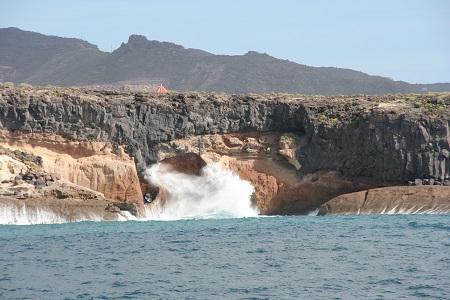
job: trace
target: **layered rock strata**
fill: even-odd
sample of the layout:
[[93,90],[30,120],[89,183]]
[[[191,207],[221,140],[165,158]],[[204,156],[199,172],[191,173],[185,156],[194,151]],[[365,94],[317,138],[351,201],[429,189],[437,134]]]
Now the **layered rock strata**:
[[[220,161],[220,157],[213,159],[214,153],[229,161],[229,166],[256,186],[255,200],[265,213],[303,213],[340,194],[381,186],[400,185],[426,180],[444,184],[450,177],[450,96],[445,94],[327,97],[271,94],[265,95],[232,95],[193,93],[157,95],[153,94],[100,91],[81,89],[1,85],[0,90],[0,127],[8,133],[2,133],[4,142],[11,147],[16,147],[10,136],[16,137],[27,134],[25,140],[33,141],[31,136],[60,138],[65,146],[75,142],[79,145],[100,143],[100,148],[90,153],[92,170],[103,170],[99,173],[80,171],[70,180],[122,200],[128,199],[127,186],[138,187],[135,180],[117,188],[113,184],[102,190],[100,182],[116,182],[129,177],[128,167],[105,166],[100,161],[107,159],[109,154],[97,154],[107,148],[116,158],[128,157],[128,166],[136,165],[136,173],[140,174],[148,166],[169,156],[192,152],[202,155],[207,151],[210,161]],[[175,154],[164,148],[173,141],[188,140],[203,135],[207,140],[217,136],[227,148],[224,153],[217,147],[192,146],[187,150],[180,150]],[[77,145],[72,150],[59,146],[59,154],[70,154],[76,161],[86,157],[77,157]],[[259,141],[261,133],[274,133],[273,141],[268,143]],[[45,165],[55,161],[41,152]],[[109,176],[122,179],[118,180],[95,179]],[[139,198],[139,192],[132,191],[133,197]],[[70,165],[75,170],[84,168]]]
[[29,153],[16,150],[11,152],[4,148],[0,148],[0,201],[0,224],[22,224],[55,223],[90,220],[118,220],[129,219],[138,214],[137,206],[131,203],[105,198],[103,194],[70,182],[48,173],[40,166],[41,160],[37,160],[37,164],[31,158],[37,158]]
[[439,186],[425,186],[421,187],[413,186],[396,186],[373,189],[352,193],[341,195],[329,201],[321,206],[319,210],[319,215],[365,214],[384,214],[407,213],[446,213],[450,212],[450,188]]
[[[302,144],[302,138],[293,134],[284,134],[276,132],[263,133],[220,134],[196,136],[160,144],[158,155],[162,163],[169,164],[175,171],[192,174],[199,174],[202,166],[206,163],[216,163],[225,168],[230,169],[243,179],[249,181],[254,187],[253,201],[259,209],[260,213],[267,215],[305,213],[315,209],[330,198],[351,191],[356,191],[373,186],[372,184],[359,179],[352,181],[341,176],[334,171],[328,171],[324,170],[306,174],[302,174],[295,153],[298,145]],[[186,159],[186,153],[191,153],[191,159]],[[198,162],[203,160],[203,164]]]

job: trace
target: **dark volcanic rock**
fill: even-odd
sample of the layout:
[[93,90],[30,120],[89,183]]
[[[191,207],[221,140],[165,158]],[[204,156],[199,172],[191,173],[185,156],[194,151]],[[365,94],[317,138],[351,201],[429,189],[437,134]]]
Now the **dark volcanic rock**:
[[[410,180],[432,178],[442,181],[449,177],[450,161],[450,97],[440,95],[420,95],[333,97],[286,96],[272,95],[247,95],[243,96],[208,94],[169,94],[165,95],[143,94],[137,98],[131,93],[108,93],[83,89],[68,89],[15,87],[5,86],[0,87],[0,128],[12,131],[55,134],[69,139],[84,140],[100,140],[126,145],[126,151],[135,158],[140,170],[157,161],[158,143],[194,135],[219,133],[263,131],[295,132],[306,140],[297,150],[297,157],[302,167],[300,172],[307,173],[319,170],[336,170],[345,176],[371,178],[381,181],[406,183]],[[440,104],[435,104],[436,97],[440,99]]]

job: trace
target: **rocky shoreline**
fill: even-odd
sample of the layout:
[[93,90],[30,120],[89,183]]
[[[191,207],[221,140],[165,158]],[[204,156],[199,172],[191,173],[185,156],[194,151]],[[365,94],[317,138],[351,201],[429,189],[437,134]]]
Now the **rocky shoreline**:
[[447,213],[450,211],[450,188],[439,186],[416,186],[412,187],[408,186],[394,186],[374,189],[341,195],[327,202],[320,207],[318,215],[344,215],[349,214],[353,215],[366,214],[423,214],[428,213],[432,214]]
[[[331,97],[278,94],[252,95],[229,95],[214,93],[172,93],[161,95],[146,93],[107,91],[76,88],[34,87],[27,85],[0,84],[0,145],[2,149],[2,173],[9,172],[0,185],[0,203],[7,203],[6,197],[12,197],[23,201],[29,198],[44,199],[51,197],[40,192],[65,182],[97,194],[105,204],[104,210],[128,211],[137,217],[145,211],[144,194],[156,200],[161,194],[159,188],[150,186],[142,176],[145,169],[155,163],[169,160],[179,169],[183,164],[183,155],[192,153],[205,163],[217,162],[232,170],[256,188],[252,200],[263,214],[304,214],[311,210],[318,209],[326,203],[342,203],[332,199],[346,194],[400,185],[398,197],[426,190],[432,185],[440,189],[437,195],[444,195],[449,190],[450,164],[450,94],[368,96],[364,95]],[[13,192],[7,190],[27,183],[34,187],[33,193]],[[11,160],[24,164],[27,170],[10,170]],[[428,193],[419,192],[422,196],[413,201],[428,201]],[[379,202],[396,200],[378,193]],[[322,209],[323,214],[335,211]],[[107,204],[114,203],[114,210]],[[199,172],[193,168],[189,172]],[[355,211],[353,205],[349,212]]]

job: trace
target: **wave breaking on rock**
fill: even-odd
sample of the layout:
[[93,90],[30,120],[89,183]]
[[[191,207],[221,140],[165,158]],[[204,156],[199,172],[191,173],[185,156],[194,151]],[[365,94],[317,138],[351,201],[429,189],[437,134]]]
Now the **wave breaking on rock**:
[[341,195],[332,199],[321,206],[319,210],[319,215],[358,215],[381,214],[446,214],[450,213],[450,188],[441,186],[394,186],[374,189]]
[[146,206],[146,219],[151,220],[203,219],[212,218],[230,218],[253,217],[258,216],[258,210],[252,203],[251,199],[254,189],[252,185],[247,181],[243,180],[231,171],[222,168],[216,164],[209,164],[202,168],[199,175],[187,174],[182,173],[172,170],[163,164],[157,164],[146,170],[146,178],[151,184],[159,187],[160,191],[157,198],[151,203]]
[[4,203],[0,203],[0,225],[27,225],[50,224],[57,224],[88,221],[93,221],[97,222],[102,221],[120,221],[137,220],[137,218],[127,211],[121,211],[114,213],[105,212],[89,207],[82,209],[79,207],[71,207],[71,205],[60,200],[62,203],[59,205],[42,205],[34,203],[25,202],[21,203],[14,201],[8,201]]

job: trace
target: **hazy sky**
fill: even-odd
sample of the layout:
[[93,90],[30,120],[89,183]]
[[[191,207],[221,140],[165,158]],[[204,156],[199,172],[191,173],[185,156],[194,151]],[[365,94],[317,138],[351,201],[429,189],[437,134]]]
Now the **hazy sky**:
[[305,1],[224,0],[220,1],[204,0],[162,0],[158,1],[88,0],[65,1],[57,0],[0,0],[0,27],[17,27],[46,34],[81,38],[99,46],[101,50],[109,51],[116,48],[133,33],[142,34],[151,39],[174,42],[192,48],[200,48],[216,54],[243,54],[249,50],[254,50],[307,65],[344,67],[411,82],[450,82],[450,0],[413,0]]

